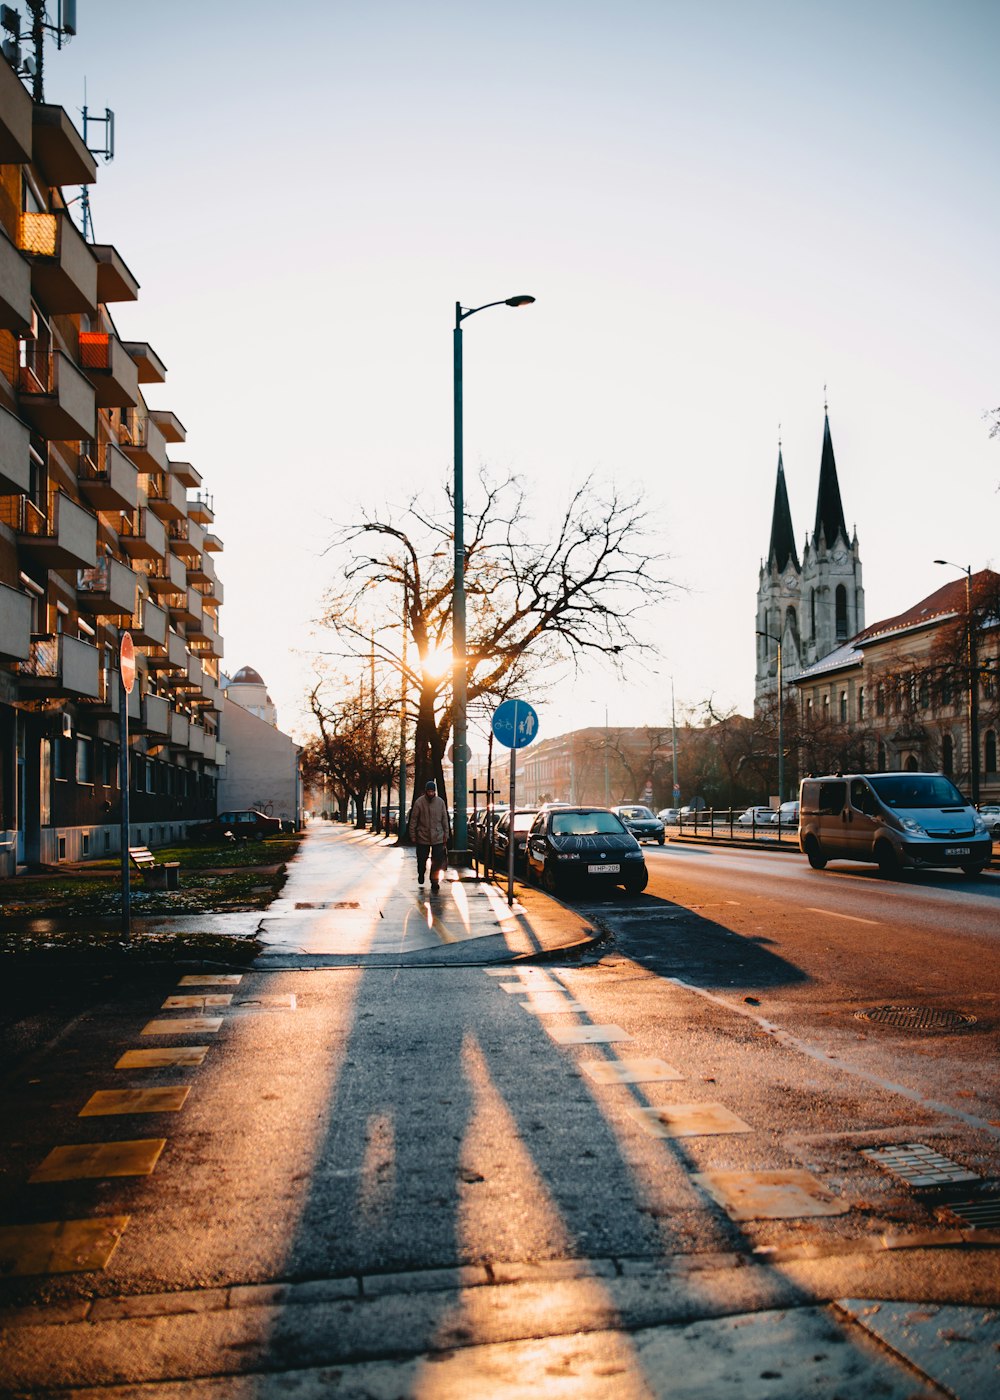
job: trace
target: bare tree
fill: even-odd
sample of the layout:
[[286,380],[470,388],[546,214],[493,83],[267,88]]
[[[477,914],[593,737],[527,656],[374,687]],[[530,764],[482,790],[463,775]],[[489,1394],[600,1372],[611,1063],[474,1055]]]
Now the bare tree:
[[[503,697],[560,660],[576,666],[588,653],[613,656],[645,646],[636,629],[640,612],[666,596],[670,586],[660,571],[665,559],[651,544],[652,523],[638,498],[612,487],[602,493],[589,478],[574,492],[551,532],[535,521],[522,483],[515,476],[496,481],[481,473],[479,507],[469,513],[465,534],[468,700]],[[335,632],[342,655],[359,656],[373,644],[381,662],[402,679],[409,693],[417,785],[431,775],[443,786],[442,761],[453,724],[449,662],[439,665],[451,638],[453,508],[449,489],[435,508],[414,497],[398,519],[371,513],[344,531],[334,545],[347,551],[346,587],[328,594],[323,622]],[[413,644],[407,665],[402,661],[402,626]]]

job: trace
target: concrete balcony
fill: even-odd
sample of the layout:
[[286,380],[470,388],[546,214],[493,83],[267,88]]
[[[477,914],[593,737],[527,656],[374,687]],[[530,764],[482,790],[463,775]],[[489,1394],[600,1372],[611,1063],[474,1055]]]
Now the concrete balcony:
[[21,694],[25,696],[75,696],[97,700],[100,695],[100,651],[95,646],[64,634],[34,634],[31,639],[29,658],[17,664]]
[[96,180],[96,159],[90,152],[65,110],[60,106],[36,103],[33,108],[32,157],[50,186],[93,184]]
[[31,95],[7,62],[0,65],[0,164],[15,165],[30,163],[32,153],[32,135],[33,105]]
[[147,342],[124,341],[123,346],[136,363],[140,384],[157,383],[164,383],[167,373],[166,366]]
[[187,502],[187,513],[189,517],[205,527],[214,522],[214,498],[204,493],[199,493]]
[[186,492],[181,482],[169,472],[146,474],[144,483],[149,508],[164,521],[178,521],[186,518]]
[[168,700],[164,697],[148,693],[142,699],[142,727],[146,733],[168,737],[171,730],[171,714]]
[[220,714],[222,710],[222,694],[221,687],[210,677],[203,677],[202,692],[205,702],[205,710]]
[[169,628],[166,638],[166,645],[156,653],[150,652],[147,658],[148,670],[161,673],[181,675],[186,678],[187,672],[187,649],[184,638]]
[[137,602],[130,629],[135,644],[141,648],[164,647],[166,643],[167,629],[167,613],[148,597],[142,597]]
[[0,659],[23,661],[31,655],[31,603],[28,595],[6,585],[0,584]]
[[150,592],[154,594],[158,600],[173,599],[185,591],[187,587],[186,576],[186,569],[182,560],[169,553],[161,558],[144,565],[142,571],[146,578]]
[[187,518],[170,521],[168,527],[168,537],[171,550],[184,560],[189,573],[200,562],[203,547],[204,531],[200,525]]
[[94,387],[96,403],[99,408],[118,407],[135,407],[139,396],[137,367],[117,337],[107,332],[81,332],[79,336],[79,352],[81,369]]
[[122,513],[119,522],[119,543],[122,550],[129,558],[151,561],[161,560],[166,556],[167,548],[165,525],[154,515],[143,506],[129,513]]
[[95,314],[97,306],[97,261],[66,210],[51,212],[24,212],[21,216],[19,246],[30,262],[31,290],[40,307],[50,315],[87,313]]
[[114,247],[106,244],[91,244],[91,250],[98,263],[97,280],[98,302],[103,304],[138,300],[139,284]]
[[171,472],[187,489],[198,489],[202,483],[202,476],[190,463],[171,461]]
[[148,474],[167,473],[169,468],[165,442],[159,429],[148,417],[145,411],[130,408],[123,411],[119,429],[119,444],[141,472]]
[[215,762],[216,757],[217,741],[215,737],[206,733],[204,739],[204,745],[203,756],[207,762]]
[[26,496],[0,498],[0,518],[14,529],[17,535],[19,548],[50,569],[91,568],[97,563],[97,517],[58,490],[48,500],[48,514]]
[[29,332],[31,323],[31,266],[4,231],[0,230],[0,329],[8,330],[17,335]]
[[30,429],[16,415],[0,407],[0,494],[28,493],[31,479],[30,462]]
[[186,431],[176,414],[169,410],[155,409],[148,409],[149,419],[157,424],[166,442],[174,444],[183,443],[186,439]]
[[223,542],[219,536],[213,532],[206,531],[205,540],[205,551],[213,553],[220,553],[224,551],[224,546]]
[[112,443],[87,442],[78,460],[77,477],[80,492],[90,507],[98,511],[120,511],[132,513],[137,509],[139,497],[139,473],[123,452]]
[[28,362],[18,367],[18,391],[21,414],[38,435],[49,441],[77,441],[96,437],[96,405],[94,389],[87,379],[64,353],[57,351],[35,351],[32,342],[24,342]]
[[204,754],[206,737],[204,729],[195,722],[190,722],[188,736],[188,747],[191,752],[198,754]]
[[171,599],[168,604],[168,610],[175,625],[182,626],[187,630],[194,632],[199,632],[202,624],[202,598],[194,588],[185,588],[183,594]]
[[169,741],[172,746],[185,749],[189,748],[189,742],[191,725],[187,716],[176,712],[171,712]]
[[77,600],[80,611],[93,615],[126,617],[130,621],[136,609],[137,574],[123,563],[106,555],[98,561],[92,568],[78,571],[77,586]]
[[188,671],[187,676],[189,687],[195,691],[201,692],[204,672],[202,659],[189,651],[188,658]]
[[[118,716],[120,712],[120,671],[116,668],[102,667],[99,674],[99,694],[96,700],[88,703],[89,712],[112,716]],[[128,694],[127,709],[130,732],[139,732],[141,725],[141,700],[138,687],[134,686]]]

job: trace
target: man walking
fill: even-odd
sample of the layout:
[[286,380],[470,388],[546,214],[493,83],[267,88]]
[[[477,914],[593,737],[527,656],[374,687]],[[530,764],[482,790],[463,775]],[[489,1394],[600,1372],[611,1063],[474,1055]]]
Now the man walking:
[[431,868],[431,893],[438,893],[440,876],[447,863],[447,845],[450,838],[450,820],[447,805],[442,797],[437,795],[436,782],[432,779],[425,783],[424,793],[412,804],[408,825],[408,834],[416,849],[418,884],[422,888],[429,856]]

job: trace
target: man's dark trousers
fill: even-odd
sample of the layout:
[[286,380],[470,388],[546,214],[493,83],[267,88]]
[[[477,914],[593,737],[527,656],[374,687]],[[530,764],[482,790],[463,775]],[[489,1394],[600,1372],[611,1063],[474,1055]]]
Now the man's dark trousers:
[[423,882],[429,856],[431,867],[431,884],[439,884],[441,872],[447,867],[447,849],[445,843],[437,843],[433,845],[421,843],[416,843],[416,850],[418,881]]

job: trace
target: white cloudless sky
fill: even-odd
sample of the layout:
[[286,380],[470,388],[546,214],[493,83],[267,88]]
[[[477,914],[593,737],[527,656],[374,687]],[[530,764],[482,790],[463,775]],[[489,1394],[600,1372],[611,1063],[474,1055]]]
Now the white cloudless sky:
[[997,568],[1000,442],[990,440],[984,414],[1000,402],[1000,296],[997,275],[1000,8],[990,0],[845,0],[834,6],[803,0],[545,0],[303,1],[299,3],[79,0],[79,34],[63,52],[46,49],[46,97],[71,111],[115,109],[118,150],[90,194],[97,239],[114,243],[143,286],[138,304],[115,309],[123,337],[149,340],[170,370],[149,401],[174,410],[189,430],[184,450],[215,497],[227,672],[249,663],[265,676],[283,727],[299,734],[321,599],[338,566],[323,547],[360,509],[402,504],[416,488],[441,495],[452,464],[451,335],[455,300],[471,306],[526,291],[538,302],[526,311],[491,310],[465,324],[466,464],[524,476],[540,528],[587,475],[643,492],[678,591],[649,621],[657,649],[618,681],[589,667],[540,706],[542,734],[594,722],[659,724],[668,716],[671,676],[680,709],[709,697],[747,712],[752,706],[757,568],[768,547],[779,421],[793,518],[800,545],[815,516],[825,384],[845,512],[859,533],[869,622],[902,610],[949,577],[932,559]]

